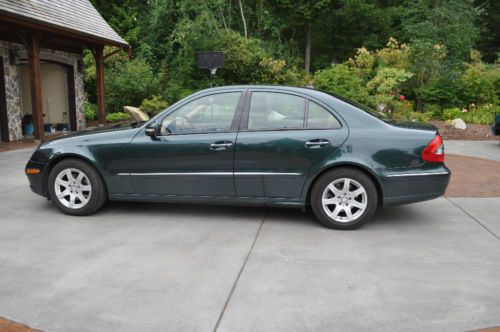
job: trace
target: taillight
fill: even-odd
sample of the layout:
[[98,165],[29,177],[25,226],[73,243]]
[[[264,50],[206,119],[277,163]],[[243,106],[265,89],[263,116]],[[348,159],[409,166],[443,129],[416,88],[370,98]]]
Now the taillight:
[[423,151],[422,153],[422,157],[424,161],[430,162],[443,163],[445,155],[444,154],[444,148],[443,141],[440,135],[438,134],[426,147]]

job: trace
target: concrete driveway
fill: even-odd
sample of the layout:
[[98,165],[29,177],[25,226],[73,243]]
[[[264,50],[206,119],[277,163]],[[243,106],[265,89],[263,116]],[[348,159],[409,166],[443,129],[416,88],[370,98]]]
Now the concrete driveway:
[[461,155],[492,160],[500,162],[500,141],[491,140],[489,141],[473,141],[451,140],[445,140],[445,150],[447,154]]
[[92,217],[70,217],[59,213],[51,203],[30,192],[22,170],[31,150],[0,152],[0,315],[46,331],[261,331],[401,331],[462,331],[500,325],[500,198],[471,199],[467,198],[441,199],[413,205],[380,210],[372,221],[360,230],[343,232],[326,229],[317,224],[311,215],[292,210],[185,205],[112,203]]

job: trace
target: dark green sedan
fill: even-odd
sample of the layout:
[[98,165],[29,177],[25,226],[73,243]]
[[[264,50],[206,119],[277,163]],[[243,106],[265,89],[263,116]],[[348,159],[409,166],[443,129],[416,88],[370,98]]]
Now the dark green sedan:
[[340,229],[356,228],[371,218],[378,206],[389,206],[429,200],[443,195],[450,179],[450,171],[445,167],[443,142],[435,127],[414,122],[400,123],[385,118],[382,114],[347,99],[311,89],[273,86],[232,86],[203,90],[176,103],[149,121],[111,129],[81,132],[41,144],[29,160],[26,169],[32,191],[51,200],[62,212],[72,215],[88,215],[97,211],[107,200],[260,205],[305,208],[310,206],[319,221],[328,227]]

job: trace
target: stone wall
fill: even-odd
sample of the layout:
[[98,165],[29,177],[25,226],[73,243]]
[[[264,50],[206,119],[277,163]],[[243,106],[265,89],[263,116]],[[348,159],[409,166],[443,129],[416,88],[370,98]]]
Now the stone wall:
[[[18,140],[22,138],[22,129],[21,125],[22,115],[20,91],[20,79],[18,66],[10,65],[9,58],[9,49],[17,48],[20,59],[24,62],[28,59],[27,53],[24,47],[20,44],[18,44],[0,41],[0,55],[4,60],[5,82],[6,87],[7,105],[9,128],[9,132],[10,140]],[[81,54],[77,54],[47,49],[42,49],[40,56],[41,60],[47,60],[73,66],[74,71],[75,93],[77,131],[85,128],[84,106],[85,95],[83,81],[83,73],[78,71],[78,62],[81,58]]]
[[8,117],[9,139],[12,140],[18,140],[22,138],[22,132],[21,121],[22,117],[20,93],[18,66],[11,66],[9,63],[9,46],[13,44],[1,41],[0,42],[0,56],[3,57],[4,70],[4,74],[6,94],[7,113]]

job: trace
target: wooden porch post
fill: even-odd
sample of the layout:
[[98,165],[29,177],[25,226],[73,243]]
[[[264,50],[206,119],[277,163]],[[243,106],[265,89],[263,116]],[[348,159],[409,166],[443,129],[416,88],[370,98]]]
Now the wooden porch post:
[[96,64],[96,72],[97,94],[98,118],[100,125],[104,125],[105,121],[105,97],[104,74],[104,65],[103,46],[96,46],[93,52]]
[[34,133],[35,139],[39,140],[43,143],[44,139],[44,131],[43,108],[42,97],[41,80],[40,57],[40,37],[37,33],[29,35],[27,43],[27,51],[29,55],[29,63],[31,87],[32,119],[33,117]]

